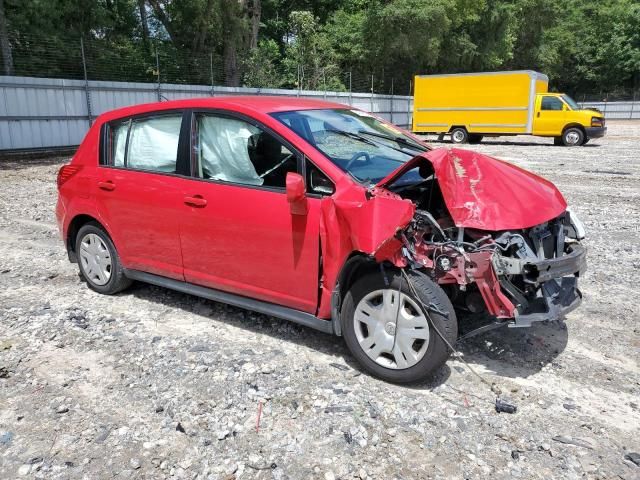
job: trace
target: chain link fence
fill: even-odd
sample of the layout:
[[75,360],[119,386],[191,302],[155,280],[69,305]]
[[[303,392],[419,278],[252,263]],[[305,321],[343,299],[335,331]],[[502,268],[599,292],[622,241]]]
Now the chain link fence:
[[44,37],[21,35],[11,38],[12,66],[3,63],[0,72],[7,76],[14,76],[116,81],[221,86],[259,88],[277,88],[299,90],[340,91],[344,92],[410,95],[412,87],[410,78],[396,78],[389,72],[357,68],[341,70],[336,65],[316,65],[312,58],[297,62],[292,59],[251,57],[230,66],[219,53],[188,54],[175,48],[170,42],[158,41],[145,42],[128,40],[121,42],[97,38],[84,38]]

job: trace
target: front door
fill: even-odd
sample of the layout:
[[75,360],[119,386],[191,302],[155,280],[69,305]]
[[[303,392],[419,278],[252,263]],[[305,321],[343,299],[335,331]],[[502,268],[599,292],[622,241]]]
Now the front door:
[[560,136],[565,124],[566,113],[564,102],[556,96],[548,95],[539,95],[536,100],[536,113],[534,117],[533,131],[533,135]]
[[320,198],[309,198],[307,214],[293,215],[285,191],[286,172],[298,172],[299,155],[272,134],[252,122],[230,116],[210,113],[195,113],[192,151],[196,175],[184,192],[184,204],[180,237],[181,241],[185,280],[194,283],[314,313],[317,307],[319,283],[319,232]]

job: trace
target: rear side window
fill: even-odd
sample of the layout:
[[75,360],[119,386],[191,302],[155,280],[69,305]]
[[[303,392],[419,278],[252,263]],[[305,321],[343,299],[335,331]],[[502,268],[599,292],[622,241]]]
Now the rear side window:
[[560,111],[563,109],[563,103],[559,98],[547,96],[542,98],[541,110],[545,110]]
[[103,163],[108,165],[133,169],[166,173],[176,173],[179,140],[182,118],[182,113],[176,114],[131,119],[123,122],[108,124],[107,143]]

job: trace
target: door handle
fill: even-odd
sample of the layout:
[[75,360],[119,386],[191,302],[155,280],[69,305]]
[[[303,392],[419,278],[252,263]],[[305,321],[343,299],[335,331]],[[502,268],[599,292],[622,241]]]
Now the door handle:
[[195,195],[193,196],[188,196],[184,197],[184,203],[190,206],[197,207],[201,208],[206,206],[208,201],[201,196],[199,195]]
[[538,110],[537,115],[538,119],[540,117],[540,113]]
[[115,185],[112,181],[108,180],[109,181],[102,181],[98,182],[98,187],[103,190],[108,191],[112,191],[115,189]]

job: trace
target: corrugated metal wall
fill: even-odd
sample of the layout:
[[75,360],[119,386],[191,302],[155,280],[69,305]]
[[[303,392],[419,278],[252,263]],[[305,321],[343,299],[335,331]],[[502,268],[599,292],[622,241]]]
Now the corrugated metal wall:
[[127,105],[202,96],[263,95],[296,96],[319,99],[350,105],[376,114],[400,126],[406,127],[411,123],[412,97],[342,92],[299,91],[293,90],[218,87],[187,85],[92,81],[38,78],[0,76],[0,150],[27,149],[78,145],[89,127],[90,121],[103,112]]
[[581,107],[588,108],[590,107],[599,109],[604,114],[606,119],[640,119],[640,101],[617,101],[615,102],[580,102]]

